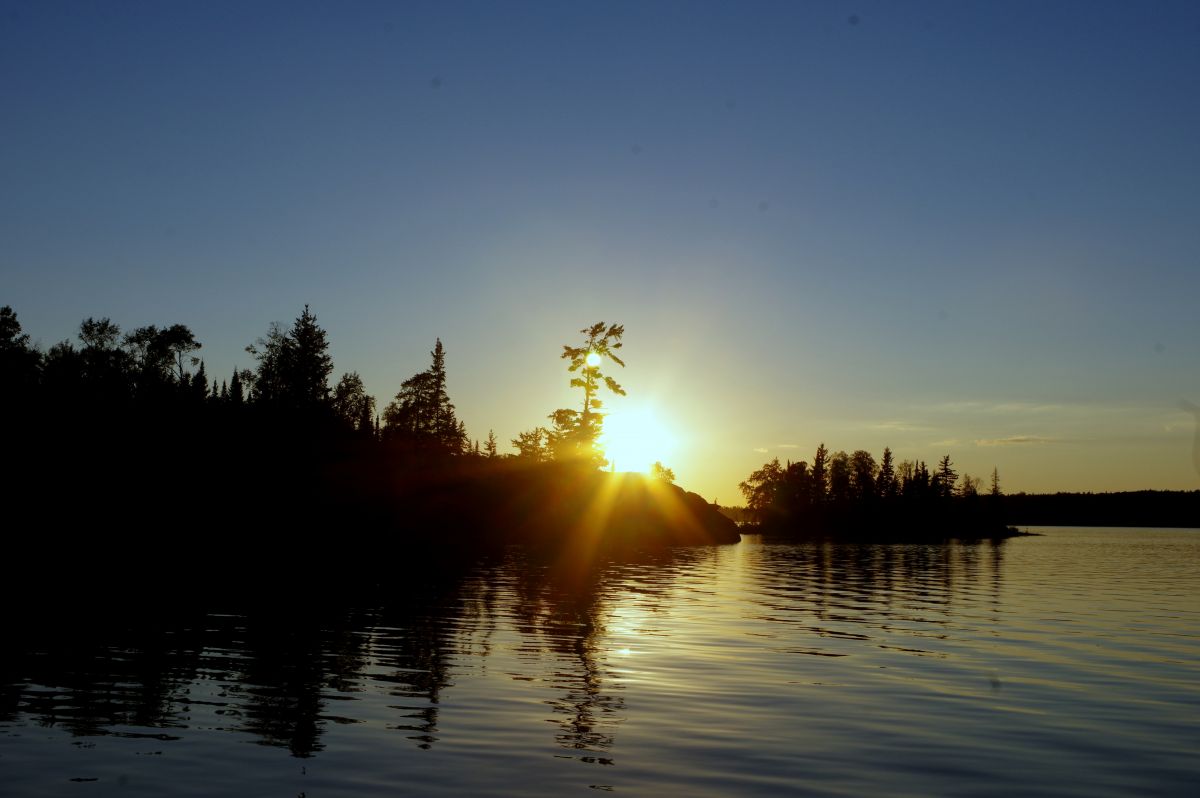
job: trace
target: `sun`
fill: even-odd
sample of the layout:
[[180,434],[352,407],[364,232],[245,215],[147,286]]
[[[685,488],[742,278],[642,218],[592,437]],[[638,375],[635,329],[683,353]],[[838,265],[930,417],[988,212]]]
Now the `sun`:
[[592,368],[598,367],[602,362],[601,356],[595,352],[589,352],[586,357],[585,360],[587,367]]
[[649,472],[652,465],[657,461],[668,467],[672,466],[671,459],[679,445],[678,437],[668,424],[661,420],[652,406],[642,405],[613,411],[604,418],[602,434],[598,442],[615,471]]

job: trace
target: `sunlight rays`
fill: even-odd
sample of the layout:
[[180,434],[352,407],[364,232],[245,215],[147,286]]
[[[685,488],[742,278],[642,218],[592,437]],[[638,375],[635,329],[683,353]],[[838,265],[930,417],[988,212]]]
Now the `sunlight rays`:
[[599,444],[615,470],[648,473],[655,462],[659,461],[668,467],[672,465],[671,460],[679,446],[679,438],[675,431],[658,416],[654,407],[650,405],[640,405],[614,411],[606,416]]

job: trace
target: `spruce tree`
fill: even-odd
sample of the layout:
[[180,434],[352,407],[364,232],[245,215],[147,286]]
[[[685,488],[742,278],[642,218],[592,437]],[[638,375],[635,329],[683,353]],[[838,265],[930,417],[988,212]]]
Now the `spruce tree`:
[[241,375],[239,371],[235,368],[230,381],[229,394],[229,398],[232,404],[239,406],[243,404],[245,399]]
[[892,452],[889,448],[885,447],[881,460],[877,482],[877,490],[880,497],[885,500],[894,500],[898,492]]
[[949,455],[947,453],[939,463],[938,469],[936,473],[936,478],[938,486],[937,492],[940,497],[944,498],[948,498],[954,494],[954,487],[958,477],[957,473],[952,467],[952,463]]

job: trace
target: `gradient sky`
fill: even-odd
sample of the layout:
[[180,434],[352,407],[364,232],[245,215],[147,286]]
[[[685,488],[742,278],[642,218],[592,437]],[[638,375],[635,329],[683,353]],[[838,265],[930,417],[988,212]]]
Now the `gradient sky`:
[[511,438],[575,399],[559,354],[580,328],[602,319],[625,324],[627,398],[611,403],[616,413],[650,405],[679,438],[667,461],[683,485],[721,503],[740,503],[735,484],[770,457],[809,459],[817,443],[933,461],[948,452],[961,471],[984,477],[996,466],[1008,491],[1200,488],[1191,453],[1195,420],[1180,401],[1200,402],[1200,10],[1196,2],[698,3],[55,3],[0,3],[0,295],[43,348],[73,335],[84,316],[109,316],[124,327],[183,322],[197,333],[210,375],[253,364],[242,348],[309,303],[330,335],[337,373],[356,369],[382,405],[427,361],[436,336],[446,344],[450,394],[473,437]]

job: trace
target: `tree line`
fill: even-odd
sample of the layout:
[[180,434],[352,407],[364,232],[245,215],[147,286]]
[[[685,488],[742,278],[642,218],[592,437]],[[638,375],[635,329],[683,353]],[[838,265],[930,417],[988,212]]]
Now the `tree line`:
[[958,474],[948,453],[931,470],[923,460],[895,461],[892,451],[886,447],[878,461],[866,450],[830,452],[823,442],[818,447],[810,463],[806,461],[780,463],[777,457],[756,470],[738,486],[745,497],[747,513],[765,530],[810,534],[836,533],[885,538],[899,534],[909,537],[991,536],[1005,531],[998,512],[1001,493],[998,470],[993,470],[987,495],[981,495],[981,479]]
[[[11,307],[0,308],[0,482],[9,498],[0,514],[8,529],[7,562],[44,562],[47,540],[37,529],[70,537],[54,568],[69,560],[79,582],[178,580],[176,566],[201,553],[231,581],[301,580],[336,566],[339,552],[367,547],[378,557],[355,557],[352,573],[387,573],[395,561],[413,562],[518,541],[554,547],[594,521],[587,511],[603,492],[605,455],[597,445],[605,415],[602,393],[625,394],[607,371],[621,360],[623,325],[600,323],[582,329],[580,340],[561,349],[570,385],[580,391],[580,404],[548,413],[548,423],[517,435],[515,455],[501,455],[494,430],[482,442],[470,439],[447,388],[447,352],[437,338],[427,368],[407,378],[381,412],[357,372],[347,372],[335,380],[328,335],[307,305],[290,325],[274,324],[246,349],[254,363],[218,378],[208,374],[198,337],[184,324],[123,329],[109,318],[85,318],[75,337],[44,349],[32,344]],[[650,486],[629,483],[603,522],[611,539],[705,542],[736,539],[736,529],[699,497],[669,485],[674,474],[663,466]],[[675,516],[656,515],[655,490],[670,494]],[[35,568],[24,576],[42,579]]]
[[[246,350],[256,363],[219,379],[208,374],[199,353],[203,345],[185,324],[141,326],[125,332],[109,318],[87,318],[80,324],[76,340],[64,340],[43,351],[32,345],[11,306],[0,307],[0,360],[5,426],[26,426],[30,416],[49,416],[55,425],[70,427],[75,418],[85,427],[95,418],[119,419],[126,427],[139,420],[155,426],[171,415],[191,430],[201,414],[210,422],[235,427],[244,435],[247,422],[266,428],[285,427],[298,437],[342,437],[386,443],[392,451],[423,460],[463,456],[500,457],[498,439],[492,430],[483,441],[472,441],[447,391],[446,351],[439,337],[434,344],[428,368],[403,381],[393,399],[379,412],[359,373],[347,372],[331,385],[334,368],[327,334],[307,304],[289,328],[276,322]],[[600,467],[607,463],[596,444],[602,429],[600,388],[624,396],[623,387],[600,370],[605,360],[624,366],[616,351],[622,348],[623,325],[599,323],[583,329],[584,339],[579,346],[564,345],[562,357],[569,360],[570,386],[583,389],[582,407],[558,409],[548,415],[550,424],[522,432],[512,441],[517,457],[536,462],[573,461]]]

